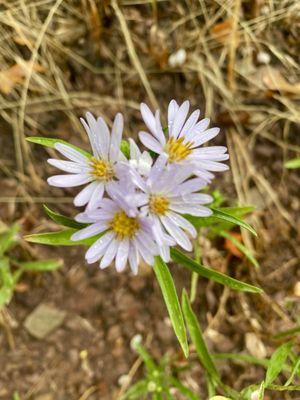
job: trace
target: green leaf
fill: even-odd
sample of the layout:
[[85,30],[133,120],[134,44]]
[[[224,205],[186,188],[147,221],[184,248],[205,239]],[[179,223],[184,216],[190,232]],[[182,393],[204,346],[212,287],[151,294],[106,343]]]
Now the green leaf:
[[134,348],[143,360],[145,364],[147,369],[149,372],[153,372],[158,370],[158,367],[155,362],[145,348],[139,343],[137,344],[136,344]]
[[128,141],[123,139],[121,142],[120,147],[121,152],[122,152],[128,160],[130,157],[130,146]]
[[52,232],[37,234],[33,234],[25,236],[24,239],[29,242],[33,243],[49,245],[56,246],[60,245],[61,246],[73,246],[82,245],[89,246],[95,242],[99,238],[105,233],[86,239],[78,241],[72,241],[71,236],[78,230],[72,229],[68,229],[60,231],[56,232]]
[[292,159],[288,161],[283,165],[287,168],[292,169],[300,168],[300,157]]
[[292,391],[292,392],[296,391],[300,391],[300,385],[290,385],[290,386],[274,385],[272,384],[268,386],[269,391],[270,390],[281,391]]
[[0,281],[1,285],[0,292],[0,308],[1,306],[9,304],[13,294],[14,282],[13,276],[10,269],[9,260],[8,258],[3,258],[1,259],[0,260]]
[[20,228],[18,224],[13,224],[13,225],[0,235],[0,256],[1,256],[14,245],[17,241],[17,235],[19,231]]
[[81,229],[87,226],[89,224],[81,223],[76,221],[71,218],[64,216],[51,210],[48,206],[44,205],[43,206],[45,211],[48,216],[55,222],[60,225],[65,226],[71,228],[77,229]]
[[285,386],[289,386],[293,381],[296,374],[300,372],[300,358],[297,359],[293,367],[292,372],[289,378],[284,385]]
[[92,155],[88,152],[82,149],[63,140],[54,138],[36,137],[28,137],[25,139],[29,142],[41,145],[47,147],[52,148],[56,148],[54,147],[56,143],[61,143],[66,145],[76,150],[82,154],[89,158],[92,158]]
[[188,329],[193,343],[195,347],[200,360],[203,366],[212,379],[216,383],[220,381],[220,377],[213,360],[212,356],[211,356],[204,340],[200,325],[194,312],[193,311],[188,298],[187,292],[183,289],[182,300],[182,306],[183,312]]
[[208,267],[206,267],[196,262],[185,255],[180,251],[172,247],[171,252],[171,256],[174,262],[176,262],[193,271],[198,273],[201,276],[209,279],[229,287],[235,290],[256,293],[263,293],[262,289],[252,285],[245,283],[233,278],[229,277],[229,276],[214,270]]
[[221,236],[229,240],[233,243],[235,247],[239,249],[252,264],[257,268],[259,268],[259,265],[257,261],[249,249],[245,246],[233,236],[228,233],[228,232],[221,230],[222,231],[218,232]]
[[231,223],[235,224],[249,231],[254,235],[257,236],[256,231],[248,224],[239,218],[229,214],[229,213],[222,211],[224,210],[213,208],[211,208],[213,212],[213,217],[218,218],[216,219],[224,220]]
[[292,347],[292,343],[291,342],[287,342],[282,345],[277,349],[275,351],[272,355],[270,359],[268,368],[266,373],[265,386],[268,387],[275,380],[282,370],[284,366],[284,364],[290,352]]
[[282,331],[277,334],[276,333],[273,337],[276,339],[280,339],[288,336],[292,336],[297,334],[300,333],[300,325],[298,325],[290,329]]
[[148,393],[148,381],[145,379],[139,381],[130,388],[129,389],[121,398],[121,400],[132,400],[136,399],[140,400],[142,395],[144,395]]
[[188,357],[189,350],[188,346],[185,326],[183,317],[181,309],[173,279],[171,274],[167,266],[163,260],[159,257],[155,257],[154,269],[159,285],[161,289],[168,312],[173,326],[174,331],[178,339],[181,346],[186,357]]
[[41,261],[22,262],[18,262],[18,266],[24,270],[29,271],[52,271],[57,269],[63,266],[63,261],[61,260],[43,260]]

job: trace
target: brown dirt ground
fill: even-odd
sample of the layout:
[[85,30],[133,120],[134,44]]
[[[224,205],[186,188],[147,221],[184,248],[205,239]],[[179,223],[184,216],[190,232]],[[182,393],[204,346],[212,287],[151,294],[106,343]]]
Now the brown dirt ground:
[[[224,246],[223,240],[200,239],[206,263],[239,279],[259,285],[266,291],[264,296],[239,294],[202,279],[199,280],[198,296],[194,306],[204,328],[212,352],[251,352],[251,344],[246,346],[246,334],[253,333],[269,356],[281,342],[273,338],[274,333],[293,327],[299,316],[299,301],[294,286],[300,281],[299,262],[299,173],[284,170],[283,161],[294,156],[300,145],[296,118],[292,117],[297,99],[267,89],[252,91],[243,80],[237,94],[238,105],[227,98],[218,85],[204,79],[194,58],[203,54],[197,24],[203,21],[193,16],[198,6],[191,1],[182,1],[168,9],[167,2],[158,2],[159,32],[154,29],[156,11],[151,9],[149,2],[121,7],[155,96],[164,109],[171,98],[190,99],[193,106],[200,105],[209,110],[214,122],[222,127],[222,133],[215,144],[228,144],[234,164],[231,170],[216,179],[213,186],[226,196],[228,205],[239,203],[256,205],[257,209],[249,220],[258,229],[259,239],[253,242],[246,234],[243,241],[253,246],[261,269],[256,272],[251,264],[233,256]],[[143,267],[139,277],[133,277],[127,272],[118,275],[113,268],[101,271],[84,263],[84,250],[76,248],[49,248],[22,244],[21,255],[43,258],[63,257],[64,267],[54,273],[25,275],[6,312],[9,328],[0,330],[0,399],[11,400],[14,392],[18,392],[22,400],[116,400],[120,391],[119,377],[129,372],[137,357],[130,347],[130,341],[137,332],[148,339],[150,353],[158,359],[168,352],[174,366],[185,362],[169,325],[163,301],[151,269]],[[59,137],[86,148],[86,139],[74,121],[87,110],[104,115],[110,120],[117,111],[126,113],[127,137],[142,126],[137,109],[139,101],[148,100],[139,76],[132,67],[117,18],[108,2],[70,2],[60,10],[50,28],[48,41],[43,42],[39,62],[50,69],[40,75],[42,83],[34,75],[27,102],[36,101],[33,106],[27,105],[25,117],[25,134]],[[69,215],[75,215],[69,200],[74,191],[46,187],[45,180],[53,171],[46,163],[46,158],[54,152],[30,145],[30,156],[27,160],[23,149],[25,175],[17,156],[18,142],[13,128],[20,111],[14,104],[20,100],[21,85],[10,94],[1,96],[0,175],[1,198],[0,219],[7,223],[18,220],[22,226],[22,234],[56,229],[41,210],[44,201],[56,210]],[[24,319],[41,303],[49,304],[67,312],[63,325],[44,340],[36,340],[23,327]],[[225,382],[238,390],[263,379],[263,369],[257,366],[226,361],[218,361]],[[257,40],[271,38],[275,31],[278,41],[293,40],[295,34],[290,24],[289,4],[284,4],[287,9],[286,18],[271,23],[262,34],[258,27],[253,32]],[[183,374],[184,381],[199,393],[205,393],[203,372],[192,355],[190,369]],[[186,43],[189,54],[187,64],[176,71],[165,65],[168,54]],[[16,31],[4,18],[6,14],[1,14],[2,31],[6,32],[16,54],[28,59],[29,49],[12,41]],[[33,37],[25,30],[25,36],[34,43],[34,26],[44,21],[49,11],[47,4],[26,17],[26,27],[32,23]],[[172,269],[178,290],[190,286],[189,274],[179,266],[173,264]],[[204,30],[208,36],[210,49],[220,61],[223,46]],[[279,394],[268,392],[267,399],[300,399],[299,393]],[[279,50],[296,61],[296,47],[282,45]],[[248,6],[243,4],[244,21],[254,19]],[[62,47],[71,51],[69,55],[52,46],[51,40],[58,40]],[[268,123],[265,130],[252,133],[265,117]],[[24,9],[11,13],[21,25]],[[272,112],[260,110],[272,110],[284,114],[277,120],[272,120]],[[58,82],[61,77],[68,95],[66,100]],[[238,120],[232,121],[230,103]],[[132,381],[143,375],[140,367]],[[278,68],[288,78],[288,69],[281,69],[281,63]],[[101,11],[98,21],[93,5]],[[226,68],[219,67],[222,75],[226,76]],[[5,62],[11,66],[12,60],[7,57]],[[7,10],[7,2],[3,2],[3,11]],[[54,36],[53,31],[67,37]],[[56,75],[53,61],[59,70]],[[19,5],[15,1],[12,10]],[[86,6],[86,14],[81,15]]]

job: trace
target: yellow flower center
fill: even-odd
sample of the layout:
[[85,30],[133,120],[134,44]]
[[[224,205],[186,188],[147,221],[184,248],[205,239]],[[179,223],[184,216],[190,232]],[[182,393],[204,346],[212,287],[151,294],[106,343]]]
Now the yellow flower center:
[[93,157],[91,160],[92,171],[92,175],[96,178],[100,180],[107,181],[111,180],[115,175],[115,174],[114,170],[112,166],[109,162],[97,159]]
[[149,206],[150,212],[157,215],[163,215],[167,212],[169,205],[169,200],[166,198],[162,196],[158,196],[156,195],[150,197]]
[[110,224],[110,228],[116,233],[117,238],[121,240],[125,238],[126,237],[132,238],[140,226],[139,221],[135,218],[127,216],[127,214],[123,211],[118,211],[114,216]]
[[172,137],[168,140],[168,141],[165,148],[169,156],[169,161],[170,163],[184,160],[192,151],[191,146],[192,148],[193,142],[189,142],[183,143],[184,139],[183,137],[176,139]]

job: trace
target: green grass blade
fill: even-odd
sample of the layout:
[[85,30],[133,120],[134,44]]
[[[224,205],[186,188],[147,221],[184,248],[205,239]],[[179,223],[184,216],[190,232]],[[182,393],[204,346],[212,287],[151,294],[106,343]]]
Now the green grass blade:
[[71,228],[77,229],[81,229],[87,226],[89,224],[81,223],[76,221],[71,218],[64,216],[51,210],[48,206],[44,205],[43,206],[45,211],[48,216],[55,222],[60,225],[65,226]]
[[195,395],[191,390],[184,385],[177,379],[174,377],[170,377],[170,382],[172,386],[178,389],[180,393],[184,395],[188,400],[200,400],[202,399],[198,396],[200,395]]
[[287,168],[292,169],[300,168],[300,157],[292,159],[288,161],[283,165]]
[[17,265],[25,271],[52,271],[57,269],[63,266],[63,261],[61,260],[44,260],[40,261],[22,262],[18,262]]
[[300,325],[298,325],[294,327],[287,330],[282,331],[277,334],[276,334],[272,337],[275,339],[280,339],[286,337],[295,335],[299,333],[300,333]]
[[137,399],[140,400],[142,395],[144,395],[148,393],[148,380],[144,379],[139,381],[129,388],[129,389],[121,398],[121,400],[133,400]]
[[216,219],[224,220],[228,222],[232,223],[241,227],[242,228],[246,229],[252,233],[253,235],[257,236],[257,234],[255,230],[249,224],[245,222],[241,219],[226,212],[223,211],[225,210],[215,208],[211,208],[213,212],[213,217],[218,218]]
[[207,347],[198,321],[196,316],[191,307],[187,293],[184,289],[183,291],[182,298],[182,306],[183,312],[188,329],[193,343],[195,347],[200,360],[203,366],[212,379],[216,383],[220,381],[220,377],[215,365],[212,357]]
[[93,156],[88,152],[80,148],[65,141],[61,139],[51,138],[39,137],[31,136],[33,137],[28,137],[25,139],[29,142],[41,145],[47,147],[52,148],[56,148],[54,147],[56,143],[61,143],[66,145],[76,150],[87,157],[90,158]]
[[174,331],[176,335],[181,346],[185,356],[188,357],[189,350],[187,341],[186,330],[182,313],[175,286],[172,276],[165,262],[159,257],[155,257],[154,270],[158,282],[162,292],[163,296],[170,318]]
[[78,241],[72,241],[71,236],[78,230],[72,229],[68,229],[56,232],[52,232],[28,235],[24,237],[25,240],[32,243],[48,245],[53,246],[74,246],[83,245],[88,246],[94,243],[104,232],[100,235],[94,236],[94,237]]
[[265,382],[265,386],[267,387],[272,384],[274,380],[275,380],[282,370],[284,366],[284,364],[290,352],[292,347],[292,343],[291,342],[287,342],[282,345],[277,349],[275,351],[272,355],[269,361],[269,365],[266,374]]
[[9,250],[17,241],[17,236],[20,229],[19,225],[18,224],[14,224],[2,233],[0,235],[0,256],[3,256],[5,252]]
[[269,360],[265,359],[261,359],[251,356],[247,354],[233,353],[220,353],[216,354],[213,354],[213,358],[222,360],[223,359],[228,360],[232,360],[235,362],[244,362],[256,365],[259,365],[265,368],[267,368],[269,364]]
[[197,273],[201,276],[214,281],[221,284],[229,287],[235,290],[248,292],[255,293],[263,293],[263,290],[260,288],[240,281],[236,279],[229,277],[229,276],[214,270],[208,267],[203,266],[199,263],[196,262],[185,255],[180,251],[172,247],[171,254],[172,260]]
[[257,261],[249,249],[245,246],[233,236],[228,233],[228,232],[222,230],[218,232],[221,236],[231,241],[237,249],[241,251],[242,255],[243,253],[247,259],[257,268],[259,268],[259,265]]

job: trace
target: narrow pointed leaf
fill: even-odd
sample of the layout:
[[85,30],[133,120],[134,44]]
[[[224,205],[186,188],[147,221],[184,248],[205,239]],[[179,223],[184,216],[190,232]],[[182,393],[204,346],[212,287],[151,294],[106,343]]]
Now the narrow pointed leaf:
[[206,267],[196,262],[185,255],[180,251],[172,247],[171,254],[172,260],[197,273],[201,276],[209,279],[231,288],[235,290],[256,293],[263,293],[263,290],[260,288],[240,281],[229,276],[214,270],[212,268]]
[[22,262],[18,262],[18,266],[24,270],[29,271],[52,271],[57,269],[63,266],[63,261],[61,260],[43,260],[41,261]]
[[56,143],[61,143],[66,145],[76,150],[87,157],[90,158],[93,156],[88,152],[82,149],[63,140],[54,138],[36,137],[28,137],[25,139],[29,142],[41,145],[50,148],[56,148],[54,147]]
[[220,209],[215,208],[211,208],[213,212],[213,217],[235,224],[249,231],[254,235],[257,236],[257,234],[255,230],[251,226],[241,219],[235,216],[229,214]]
[[59,246],[57,245],[66,246],[73,246],[84,245],[89,246],[95,242],[103,233],[94,237],[78,241],[72,241],[71,236],[78,230],[72,229],[68,229],[56,232],[52,232],[37,234],[33,234],[25,236],[24,239],[32,243],[43,244],[48,245]]
[[270,359],[268,368],[266,373],[265,386],[268,387],[275,380],[282,370],[284,366],[284,364],[290,352],[292,347],[292,343],[291,342],[287,342],[282,345],[277,349],[275,351],[272,355]]
[[191,307],[188,296],[185,290],[183,290],[182,299],[182,308],[186,323],[188,329],[193,343],[195,347],[200,360],[203,366],[214,382],[219,382],[220,378],[219,374],[217,370],[212,357],[206,345],[202,332],[201,328],[196,316]]
[[141,380],[134,384],[121,398],[121,400],[133,400],[137,399],[140,400],[142,395],[144,395],[148,393],[148,380],[144,379],[145,380]]
[[45,205],[43,206],[46,213],[53,221],[60,225],[65,226],[71,228],[77,229],[81,229],[87,226],[89,224],[81,223],[76,221],[71,218],[64,216],[51,210],[48,206]]
[[245,246],[233,236],[231,235],[227,232],[222,230],[222,231],[219,232],[220,235],[229,240],[230,240],[237,249],[241,251],[240,252],[244,254],[247,259],[257,268],[259,268],[259,265],[257,261],[249,249]]
[[0,256],[1,256],[14,245],[17,241],[17,235],[19,231],[20,228],[18,224],[13,224],[12,226],[2,233],[0,235]]
[[170,380],[171,385],[176,388],[177,388],[180,393],[184,395],[187,400],[200,400],[202,399],[198,396],[200,395],[195,395],[191,390],[184,385],[177,379],[173,377],[171,377]]
[[181,346],[186,357],[188,356],[189,350],[187,341],[186,330],[182,313],[176,290],[172,276],[167,266],[163,260],[159,257],[155,257],[154,270],[160,287],[162,292],[163,296],[170,318],[174,331],[178,339]]

